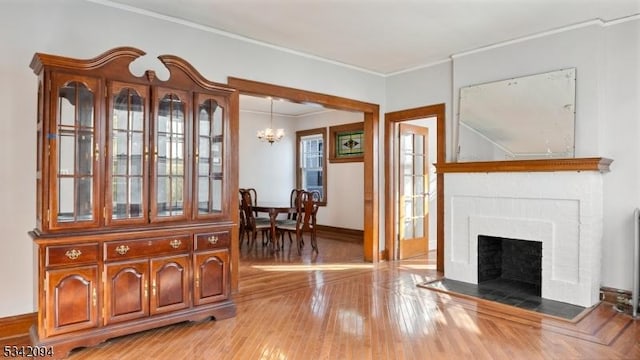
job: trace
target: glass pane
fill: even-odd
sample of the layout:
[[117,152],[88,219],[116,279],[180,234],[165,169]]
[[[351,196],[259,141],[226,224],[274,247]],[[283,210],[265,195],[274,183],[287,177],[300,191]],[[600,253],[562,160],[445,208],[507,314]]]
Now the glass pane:
[[424,156],[420,155],[416,155],[414,159],[414,170],[415,174],[425,174],[424,163]]
[[221,173],[222,171],[222,162],[221,153],[218,149],[222,146],[219,144],[213,144],[212,153],[212,157],[211,162],[213,166],[213,172],[216,173]]
[[183,179],[177,177],[172,179],[171,184],[171,199],[172,197],[171,206],[171,211],[172,215],[177,215],[182,214],[183,206]]
[[59,168],[58,173],[61,175],[73,175],[75,172],[75,137],[73,133],[61,133],[59,137],[58,154],[58,164]]
[[201,137],[199,137],[199,157],[202,159],[207,159],[210,157],[211,153],[211,149],[210,142],[209,138]]
[[424,207],[424,202],[423,197],[417,197],[416,196],[415,201],[414,217],[423,217],[424,215],[425,208]]
[[424,231],[424,219],[420,217],[415,219],[415,237],[423,237],[425,236]]
[[169,136],[159,134],[157,140],[157,144],[158,158],[161,159],[166,158],[168,153],[170,152],[169,149],[170,143]]
[[414,138],[415,144],[415,148],[417,153],[422,153],[424,148],[424,136],[420,135],[415,135]]
[[413,161],[414,159],[412,155],[404,155],[403,158],[403,174],[408,175],[412,175],[413,173]]
[[212,205],[211,203],[212,212],[221,212],[222,210],[222,180],[213,180],[211,186],[212,195],[211,199]]
[[74,178],[70,177],[58,178],[58,222],[73,221],[74,219]]
[[114,131],[113,136],[113,154],[116,156],[126,156],[128,152],[127,139],[127,132],[123,131]]
[[126,178],[122,177],[114,177],[112,185],[112,196],[113,200],[112,207],[113,207],[112,212],[113,213],[112,217],[115,219],[122,218],[126,218],[126,199],[127,195],[126,182]]
[[208,116],[208,112],[201,107],[200,115],[199,120],[199,135],[204,136],[209,136],[210,134],[210,121]]
[[184,137],[179,135],[174,135],[172,139],[171,139],[173,142],[171,148],[171,157],[174,159],[184,159]]
[[65,126],[75,126],[75,112],[76,94],[76,90],[75,83],[72,83],[60,88],[59,92],[58,107],[59,115],[58,124]]
[[128,99],[128,90],[123,90],[116,96],[114,100],[114,104],[112,124],[112,129],[117,130],[128,129],[128,112],[129,108]]
[[223,119],[223,107],[219,107],[215,110],[213,118],[213,135],[222,135],[223,131],[222,127],[223,123],[222,119]]
[[404,196],[412,196],[413,194],[413,190],[412,192],[413,186],[413,176],[407,175],[406,175],[402,177],[404,181],[403,190]]
[[134,155],[131,157],[130,170],[129,174],[132,176],[139,176],[143,174],[143,166],[142,155]]
[[207,176],[210,174],[209,169],[210,171],[210,166],[208,161],[206,160],[200,159],[198,166],[198,175],[201,176]]
[[139,156],[143,154],[144,141],[143,140],[143,133],[139,132],[132,132],[130,142],[131,140],[131,154]]
[[409,239],[414,238],[413,223],[411,220],[411,219],[404,221],[404,239]]
[[415,176],[413,180],[414,180],[414,194],[417,195],[423,194],[426,192],[424,186],[424,179],[426,179],[422,176]]
[[76,207],[78,214],[78,220],[90,220],[93,218],[92,199],[92,185],[93,179],[90,177],[83,177],[79,178],[76,184],[77,188]]
[[142,186],[143,182],[142,177],[133,177],[129,179],[130,183],[129,185],[130,197],[130,202],[129,217],[133,218],[137,218],[142,217]]
[[131,94],[131,129],[135,131],[142,131],[144,126],[144,105],[143,98],[136,93],[135,94],[132,89]]
[[93,168],[93,133],[90,131],[79,131],[78,135],[77,152],[78,150],[77,159],[77,166],[79,175],[91,175]]
[[209,213],[209,177],[199,177],[198,182],[198,205],[199,213]]
[[402,137],[402,142],[401,146],[403,150],[404,153],[412,153],[413,151],[413,135],[411,134],[403,134]]
[[[158,116],[157,127],[157,131],[160,132],[169,132],[169,119],[166,115],[160,115]],[[163,112],[162,108],[159,110],[160,114],[163,114]],[[160,107],[164,106],[160,103]],[[165,110],[167,114],[169,112]]]
[[157,180],[157,207],[159,216],[165,216],[168,209],[168,203],[169,199],[168,195],[170,194],[169,179],[166,177],[159,177]]
[[181,159],[176,159],[171,161],[172,166],[171,169],[171,173],[174,175],[179,175],[177,176],[183,175],[184,171],[184,167],[183,165],[184,161]]
[[84,127],[93,128],[94,121],[93,114],[94,114],[93,107],[94,102],[93,93],[88,89],[82,85],[78,85],[78,120],[79,126]]
[[407,218],[407,219],[412,217],[414,213],[413,210],[413,203],[412,198],[405,198],[404,201],[404,217]]
[[158,158],[157,162],[156,163],[157,172],[158,176],[164,176],[168,175],[167,159],[165,158]]

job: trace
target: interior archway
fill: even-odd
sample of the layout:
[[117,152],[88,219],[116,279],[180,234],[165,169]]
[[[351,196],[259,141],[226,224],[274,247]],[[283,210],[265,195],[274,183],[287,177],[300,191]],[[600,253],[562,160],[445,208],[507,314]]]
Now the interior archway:
[[[379,158],[377,151],[378,146],[379,105],[325,94],[244,79],[228,77],[228,85],[236,89],[242,94],[258,96],[269,96],[301,103],[315,103],[331,109],[362,112],[364,116],[365,149],[364,156],[364,240],[363,246],[364,261],[371,262],[380,262],[379,240],[378,201],[379,184],[378,180]],[[235,250],[232,255],[232,262],[231,285],[233,290],[237,290],[238,284],[238,254]],[[239,116],[239,103],[237,93],[232,104],[231,114],[236,132]],[[237,233],[233,238],[232,248],[237,250]],[[236,165],[238,161],[236,157],[235,161]],[[235,187],[237,188],[237,176]]]

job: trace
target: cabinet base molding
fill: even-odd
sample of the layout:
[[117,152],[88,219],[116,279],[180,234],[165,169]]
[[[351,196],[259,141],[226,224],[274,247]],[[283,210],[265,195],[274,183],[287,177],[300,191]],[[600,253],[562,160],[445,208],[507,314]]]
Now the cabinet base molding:
[[32,346],[51,347],[53,356],[47,358],[56,359],[62,359],[68,357],[71,351],[77,348],[94,346],[116,337],[127,335],[164,326],[175,324],[187,321],[203,321],[212,318],[216,321],[233,317],[236,315],[236,306],[230,299],[229,301],[217,303],[211,306],[202,306],[182,312],[177,312],[156,316],[133,322],[125,322],[94,329],[55,336],[44,339],[38,337],[36,326],[32,326],[29,332]]

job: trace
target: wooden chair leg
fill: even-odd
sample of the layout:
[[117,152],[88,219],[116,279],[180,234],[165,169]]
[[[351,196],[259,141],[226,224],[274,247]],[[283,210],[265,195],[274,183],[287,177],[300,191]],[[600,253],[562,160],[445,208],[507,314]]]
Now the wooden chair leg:
[[297,247],[298,255],[301,255],[302,247],[302,234],[298,232],[296,232],[296,237]]
[[310,234],[311,240],[311,244],[313,251],[315,251],[317,255],[318,253],[318,249],[317,245],[316,236],[315,232],[311,232],[311,236]]

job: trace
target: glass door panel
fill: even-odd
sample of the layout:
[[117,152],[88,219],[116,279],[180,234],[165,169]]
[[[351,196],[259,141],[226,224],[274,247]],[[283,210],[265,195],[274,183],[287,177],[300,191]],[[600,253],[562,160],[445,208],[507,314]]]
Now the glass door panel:
[[109,117],[110,141],[111,145],[109,156],[110,164],[109,168],[110,196],[106,197],[110,207],[108,221],[127,223],[146,222],[147,207],[144,195],[145,189],[146,159],[148,146],[145,141],[146,127],[145,117],[147,112],[148,87],[144,86],[114,82],[111,86],[111,107]]
[[186,190],[185,184],[186,178],[185,160],[186,148],[186,117],[188,105],[187,98],[187,93],[164,89],[159,89],[158,96],[158,102],[155,121],[156,126],[154,140],[154,186],[152,210],[154,214],[154,220],[160,221],[184,218],[187,210],[185,206]]
[[399,230],[399,253],[401,259],[425,254],[428,249],[427,228],[428,224],[427,219],[428,212],[427,203],[428,198],[426,189],[428,182],[427,163],[427,145],[428,133],[426,128],[405,124],[400,124],[399,175],[400,179]]
[[95,117],[97,96],[93,90],[98,88],[98,79],[81,77],[61,76],[54,80],[57,93],[57,99],[55,103],[55,119],[54,134],[48,135],[48,140],[56,140],[52,155],[54,159],[53,183],[55,187],[52,192],[51,207],[52,213],[50,219],[52,228],[61,227],[86,226],[92,222],[97,225],[99,217],[97,211],[96,192],[96,172],[99,150],[97,140]]
[[223,126],[224,108],[216,99],[200,94],[198,101],[196,128],[196,166],[197,172],[195,184],[196,189],[195,194],[197,210],[196,217],[223,213],[223,180],[223,152],[224,148],[223,137]]

